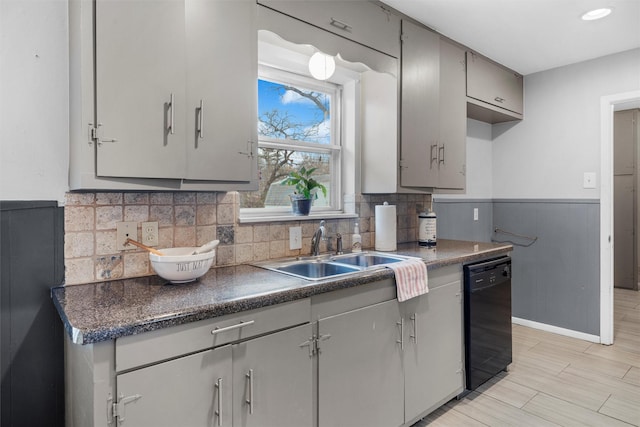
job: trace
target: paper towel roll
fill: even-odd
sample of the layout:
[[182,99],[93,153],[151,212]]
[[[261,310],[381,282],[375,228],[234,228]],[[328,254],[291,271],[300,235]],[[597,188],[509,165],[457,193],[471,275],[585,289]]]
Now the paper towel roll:
[[375,205],[375,249],[381,251],[394,251],[397,249],[396,228],[396,205],[390,205],[385,201],[383,205]]

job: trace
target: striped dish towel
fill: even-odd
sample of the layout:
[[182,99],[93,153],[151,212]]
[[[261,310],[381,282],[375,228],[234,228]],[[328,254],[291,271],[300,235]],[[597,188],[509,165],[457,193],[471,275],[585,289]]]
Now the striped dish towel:
[[397,290],[397,297],[399,302],[405,301],[423,294],[428,293],[428,281],[426,264],[420,259],[414,259],[404,260],[400,262],[389,264],[386,266],[394,270]]

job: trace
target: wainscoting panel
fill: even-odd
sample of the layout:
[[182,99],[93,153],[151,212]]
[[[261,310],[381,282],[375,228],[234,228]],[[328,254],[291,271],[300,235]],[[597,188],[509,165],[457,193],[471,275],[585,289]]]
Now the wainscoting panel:
[[20,201],[0,201],[0,304],[1,308],[0,325],[1,332],[0,349],[0,364],[2,376],[0,399],[0,425],[14,427],[41,426],[64,427],[64,369],[63,326],[51,300],[50,287],[61,284],[64,278],[63,243],[63,208],[57,206],[57,202]]
[[535,242],[526,238],[500,233],[493,233],[494,241],[510,241],[514,243],[512,292],[513,316],[533,321],[594,335],[599,335],[600,283],[599,235],[600,231],[600,200],[539,200],[502,199],[493,201],[493,227],[520,235],[538,237]]

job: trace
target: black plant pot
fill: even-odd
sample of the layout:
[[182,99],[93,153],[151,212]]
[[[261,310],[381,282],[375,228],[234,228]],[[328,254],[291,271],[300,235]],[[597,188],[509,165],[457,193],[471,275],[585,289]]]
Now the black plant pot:
[[298,216],[305,216],[309,215],[312,203],[312,199],[308,199],[298,195],[290,195],[292,210],[293,215]]

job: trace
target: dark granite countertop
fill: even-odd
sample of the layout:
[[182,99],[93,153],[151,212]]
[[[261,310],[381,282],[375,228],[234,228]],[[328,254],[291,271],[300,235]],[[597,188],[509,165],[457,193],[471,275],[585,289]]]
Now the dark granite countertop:
[[[295,300],[326,292],[360,285],[393,277],[392,269],[382,269],[362,272],[355,275],[318,281],[305,280],[248,265],[214,268],[196,282],[172,285],[156,276],[59,287],[52,289],[52,298],[65,327],[73,342],[79,344],[89,344],[181,324]],[[415,243],[399,244],[397,254],[423,258],[429,270],[504,254],[512,250],[512,245],[448,240],[441,239],[435,248],[420,247]]]

